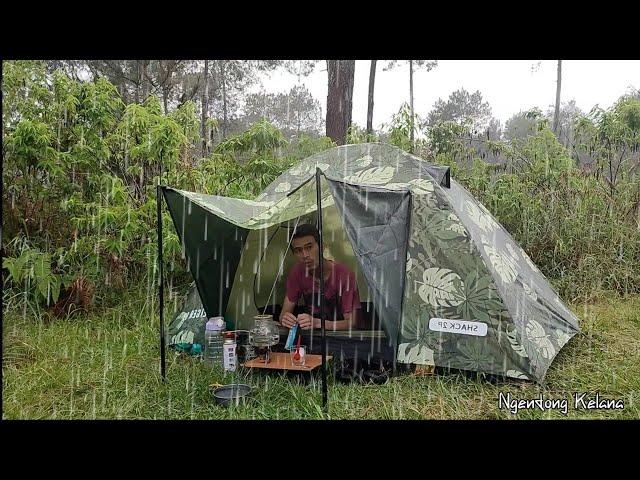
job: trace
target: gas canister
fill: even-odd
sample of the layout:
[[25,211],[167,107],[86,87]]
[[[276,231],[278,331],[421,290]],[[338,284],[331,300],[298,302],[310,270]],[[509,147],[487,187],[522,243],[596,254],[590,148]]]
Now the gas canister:
[[236,370],[236,347],[237,347],[234,335],[232,332],[228,332],[225,336],[224,344],[223,349],[224,354],[223,359],[224,370],[232,372]]

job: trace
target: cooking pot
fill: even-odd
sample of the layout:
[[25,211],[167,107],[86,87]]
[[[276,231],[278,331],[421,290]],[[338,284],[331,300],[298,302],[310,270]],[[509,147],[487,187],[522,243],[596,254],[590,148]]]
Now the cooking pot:
[[223,385],[216,388],[212,389],[212,395],[216,403],[223,406],[227,406],[231,404],[239,405],[240,403],[244,403],[251,394],[252,390],[251,385],[235,383],[233,384]]

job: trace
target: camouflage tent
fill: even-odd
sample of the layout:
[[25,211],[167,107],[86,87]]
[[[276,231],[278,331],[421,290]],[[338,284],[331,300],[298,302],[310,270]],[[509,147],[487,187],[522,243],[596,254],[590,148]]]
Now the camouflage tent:
[[[384,335],[398,362],[442,366],[541,381],[558,351],[579,330],[578,321],[531,260],[484,206],[450,176],[448,167],[432,165],[397,148],[382,144],[360,144],[338,147],[313,155],[284,173],[253,200],[199,194],[163,187],[163,194],[181,240],[206,316],[223,315],[234,328],[247,328],[253,315],[269,304],[283,301],[285,276],[294,261],[288,250],[289,232],[297,222],[313,222],[317,214],[316,169],[321,170],[320,184],[325,255],[346,264],[356,272],[361,295],[375,305]],[[174,319],[170,342],[185,337]]]

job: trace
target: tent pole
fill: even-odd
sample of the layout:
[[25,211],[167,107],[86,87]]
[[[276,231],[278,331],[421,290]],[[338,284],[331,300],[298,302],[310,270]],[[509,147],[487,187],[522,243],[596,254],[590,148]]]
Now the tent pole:
[[323,264],[324,260],[323,253],[323,240],[322,217],[321,189],[320,186],[320,176],[321,170],[317,166],[316,171],[316,190],[318,221],[318,229],[320,242],[319,247],[319,256],[320,296],[320,307],[321,329],[322,359],[322,389],[323,407],[326,414],[328,410],[327,401],[327,382],[326,359],[325,319],[323,314],[324,296],[324,279]]
[[158,259],[159,279],[158,283],[159,287],[159,305],[160,313],[159,317],[160,321],[160,336],[161,374],[163,382],[166,381],[165,354],[164,318],[164,300],[163,289],[164,285],[163,278],[163,255],[162,232],[161,201],[162,187],[159,183],[157,186],[157,224],[158,246]]

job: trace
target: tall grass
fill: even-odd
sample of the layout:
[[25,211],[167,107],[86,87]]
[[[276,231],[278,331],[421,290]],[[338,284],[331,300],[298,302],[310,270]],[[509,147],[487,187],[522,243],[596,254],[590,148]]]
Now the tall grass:
[[[455,156],[439,155],[436,160],[453,166],[453,177],[473,193],[514,237],[563,297],[569,301],[587,300],[611,294],[624,295],[640,293],[640,223],[640,177],[630,172],[617,179],[614,195],[605,180],[595,173],[581,170],[572,166],[565,150],[558,144],[554,137],[549,141],[547,130],[528,140],[522,151],[529,152],[536,147],[536,156],[530,152],[531,165],[514,166],[513,162],[498,169],[477,158],[467,169],[452,161]],[[541,138],[553,146],[539,145]]]
[[[575,410],[570,406],[567,418],[640,418],[640,296],[570,305],[582,320],[583,333],[571,340],[554,361],[543,386],[527,383],[492,384],[482,377],[473,379],[461,373],[443,373],[433,376],[398,375],[383,385],[339,384],[330,377],[328,415],[323,412],[319,373],[309,376],[256,372],[240,369],[233,375],[208,367],[195,358],[182,356],[168,349],[166,384],[160,377],[157,307],[143,290],[125,295],[120,305],[82,318],[50,319],[46,313],[24,315],[20,310],[6,311],[3,326],[3,418],[16,419],[412,419],[566,418],[561,412],[520,411],[516,416],[498,407],[498,392],[509,393],[518,398],[534,398],[542,393],[547,398],[569,398],[575,392],[599,392],[602,397],[623,399],[624,410]],[[209,386],[234,381],[247,382],[255,388],[249,404],[226,408],[216,405],[210,395]]]

